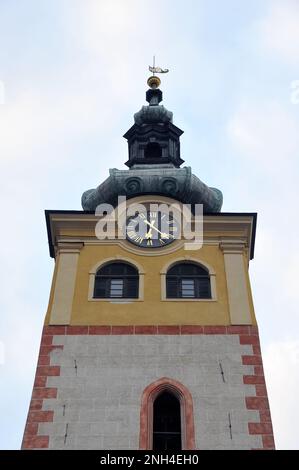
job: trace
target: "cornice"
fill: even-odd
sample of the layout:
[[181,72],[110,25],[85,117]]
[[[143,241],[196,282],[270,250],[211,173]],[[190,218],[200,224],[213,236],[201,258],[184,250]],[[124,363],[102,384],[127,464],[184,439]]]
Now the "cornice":
[[[174,252],[182,248],[186,240],[177,240],[167,247],[154,249],[142,249],[134,246],[125,239],[108,239],[100,240],[95,237],[95,228],[96,224],[100,218],[92,214],[81,211],[47,211],[46,215],[47,221],[49,243],[51,256],[54,256],[56,250],[69,249],[75,250],[81,249],[83,245],[95,245],[102,244],[113,245],[117,244],[125,250],[142,256],[145,255],[157,256]],[[256,218],[256,214],[252,213],[220,213],[218,214],[206,214],[203,218],[203,225],[204,245],[218,245],[224,252],[249,249],[252,259],[254,245]],[[76,243],[80,245],[76,247]]]

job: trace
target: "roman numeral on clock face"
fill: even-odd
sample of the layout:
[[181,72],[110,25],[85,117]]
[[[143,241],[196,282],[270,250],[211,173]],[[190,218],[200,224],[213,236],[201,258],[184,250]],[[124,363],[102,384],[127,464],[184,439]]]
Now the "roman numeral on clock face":
[[169,214],[158,211],[147,211],[149,212],[139,213],[129,219],[127,227],[127,239],[138,246],[146,248],[157,248],[166,246],[175,239],[174,232],[178,232],[177,222],[171,215],[171,219]]

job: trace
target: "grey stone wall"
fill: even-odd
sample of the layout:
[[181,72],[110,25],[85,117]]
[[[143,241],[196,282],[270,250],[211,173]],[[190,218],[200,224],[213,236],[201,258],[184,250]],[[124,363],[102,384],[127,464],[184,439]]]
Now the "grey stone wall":
[[[54,410],[54,422],[39,424],[38,435],[50,435],[49,449],[138,449],[139,442],[140,407],[143,390],[151,383],[162,377],[167,377],[179,381],[188,388],[193,398],[196,445],[196,449],[249,449],[262,447],[261,436],[248,434],[248,422],[259,422],[259,412],[246,410],[245,396],[255,396],[255,385],[243,385],[243,374],[253,374],[253,366],[243,366],[241,356],[252,353],[252,346],[240,345],[238,335],[98,335],[93,336],[75,335],[64,336],[56,335],[52,342],[57,345],[64,344],[63,350],[54,350],[51,354],[51,365],[61,365],[61,376],[47,378],[47,387],[57,387],[58,391],[57,399],[44,399],[43,410]],[[231,434],[229,426],[229,413],[231,421]],[[219,363],[224,371],[222,376]]]

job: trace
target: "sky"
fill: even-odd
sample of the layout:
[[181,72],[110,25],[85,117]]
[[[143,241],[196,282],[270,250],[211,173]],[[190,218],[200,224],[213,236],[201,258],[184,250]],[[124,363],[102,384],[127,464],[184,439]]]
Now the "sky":
[[223,212],[258,212],[255,258],[249,265],[253,294],[260,331],[263,356],[277,449],[299,449],[298,425],[299,409],[297,402],[299,387],[299,291],[297,284],[299,257],[298,247],[299,103],[299,0],[183,0],[162,0],[156,4],[149,0],[0,0],[0,175],[1,226],[0,275],[0,449],[19,449],[32,389],[42,326],[47,305],[54,263],[48,255],[44,209],[81,210],[81,192],[96,186],[107,177],[109,168],[122,168],[127,158],[127,145],[122,136],[133,123],[133,115],[145,102],[146,81],[154,53],[157,65],[171,69],[167,75],[162,76],[163,104],[174,113],[174,123],[185,131],[181,141],[181,156],[197,176],[210,186],[220,188],[224,195]]

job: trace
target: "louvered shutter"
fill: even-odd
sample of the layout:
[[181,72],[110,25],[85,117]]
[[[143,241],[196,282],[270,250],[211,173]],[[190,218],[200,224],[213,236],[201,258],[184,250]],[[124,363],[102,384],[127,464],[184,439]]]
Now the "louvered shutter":
[[167,276],[167,281],[166,279],[167,287],[167,297],[170,298],[176,298],[180,297],[180,291],[179,287],[178,278],[176,277]]
[[203,277],[197,279],[197,290],[196,294],[198,298],[211,298],[210,280],[209,277]]
[[138,277],[134,277],[129,277],[125,279],[124,297],[129,298],[138,298],[138,287],[139,281]]
[[109,281],[109,279],[105,278],[97,277],[95,278],[94,293],[94,298],[104,298],[108,297],[107,281]]

